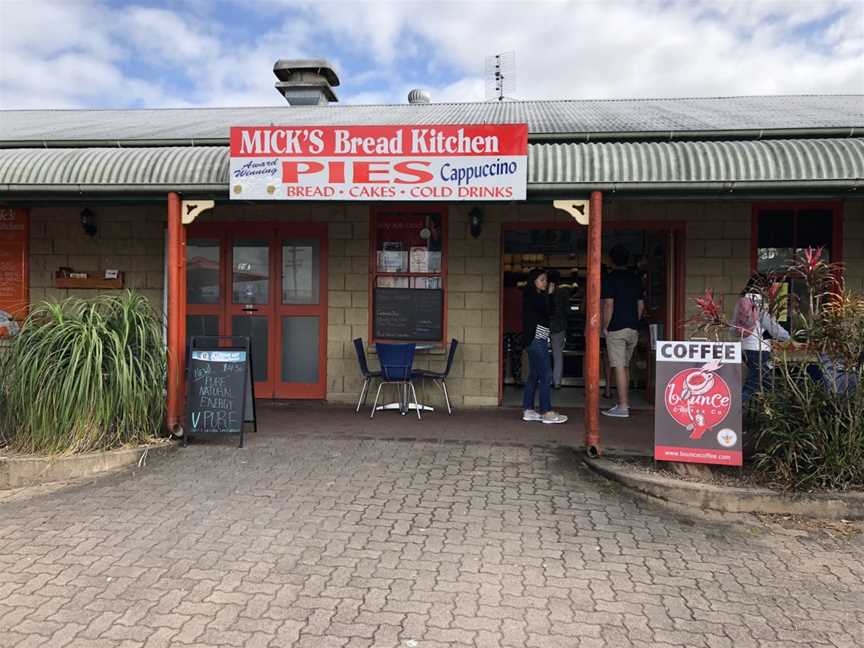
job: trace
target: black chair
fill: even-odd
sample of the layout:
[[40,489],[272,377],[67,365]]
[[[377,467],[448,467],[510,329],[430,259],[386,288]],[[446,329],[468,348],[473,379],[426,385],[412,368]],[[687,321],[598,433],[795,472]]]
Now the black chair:
[[373,372],[369,370],[365,351],[362,338],[355,338],[353,342],[358,361],[359,366],[361,373],[364,378],[363,386],[360,395],[355,412],[359,412],[362,405],[365,405],[366,399],[368,395],[369,387],[372,380],[381,378],[381,371]]
[[376,343],[376,349],[381,367],[381,378],[371,413],[370,418],[374,417],[383,386],[391,383],[396,386],[399,396],[398,406],[403,415],[407,414],[409,388],[413,398],[413,405],[419,421],[421,419],[420,408],[412,380],[412,365],[416,347],[414,343],[402,344],[390,344]]
[[448,415],[452,414],[452,410],[446,385],[446,381],[452,366],[458,345],[457,339],[452,339],[450,345],[446,366],[444,372],[435,372],[427,370],[416,370],[412,373],[412,377],[424,379],[429,378],[442,389],[447,407],[448,411]]

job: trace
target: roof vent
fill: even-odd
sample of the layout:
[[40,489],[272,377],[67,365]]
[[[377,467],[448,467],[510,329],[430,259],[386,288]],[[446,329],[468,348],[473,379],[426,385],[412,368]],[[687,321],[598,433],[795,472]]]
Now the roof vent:
[[330,64],[324,59],[280,59],[274,65],[274,73],[279,80],[275,85],[276,89],[280,92],[291,105],[325,105],[338,100],[332,88],[339,85],[339,78]]
[[415,88],[410,91],[408,95],[408,102],[411,104],[428,104],[432,101],[430,95],[425,89]]

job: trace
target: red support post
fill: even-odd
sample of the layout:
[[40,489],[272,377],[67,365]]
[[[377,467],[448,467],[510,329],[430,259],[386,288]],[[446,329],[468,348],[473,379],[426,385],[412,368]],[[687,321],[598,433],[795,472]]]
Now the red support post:
[[178,317],[178,336],[180,352],[179,357],[180,366],[179,373],[180,378],[178,382],[178,416],[182,423],[182,418],[185,411],[185,404],[186,388],[184,379],[186,375],[186,346],[187,334],[186,330],[187,316],[187,227],[183,225],[181,216],[181,225],[179,269],[178,281],[180,289],[180,299],[177,305]]
[[167,403],[166,423],[170,432],[181,424],[181,403],[183,344],[181,337],[181,321],[182,293],[181,274],[183,229],[181,211],[181,203],[179,195],[173,191],[168,193],[168,261],[167,265],[168,279],[168,291],[167,306],[168,314]]
[[600,293],[602,213],[602,192],[596,191],[591,193],[590,202],[588,232],[588,260],[586,298],[586,334],[585,385],[586,397],[584,419],[586,449],[589,455],[595,456],[600,454],[599,410],[600,406],[600,346],[601,314]]

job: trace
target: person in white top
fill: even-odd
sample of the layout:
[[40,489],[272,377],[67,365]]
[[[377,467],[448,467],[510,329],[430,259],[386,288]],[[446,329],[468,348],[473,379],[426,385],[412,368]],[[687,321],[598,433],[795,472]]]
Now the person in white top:
[[742,402],[747,403],[754,393],[771,387],[771,340],[764,337],[766,332],[775,340],[786,341],[790,339],[789,333],[777,322],[764,303],[764,295],[770,283],[768,277],[761,273],[755,273],[749,280],[736,305],[732,323],[733,334],[740,337],[747,370],[747,376],[742,389]]

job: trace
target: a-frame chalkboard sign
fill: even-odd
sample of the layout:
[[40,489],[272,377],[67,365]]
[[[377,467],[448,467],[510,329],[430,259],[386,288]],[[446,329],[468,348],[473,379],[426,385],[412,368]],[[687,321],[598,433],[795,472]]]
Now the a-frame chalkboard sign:
[[252,367],[251,340],[245,336],[196,336],[191,338],[189,348],[187,380],[187,425],[184,435],[184,446],[190,437],[211,435],[240,434],[239,448],[244,446],[244,423],[252,423],[256,433],[257,425]]

